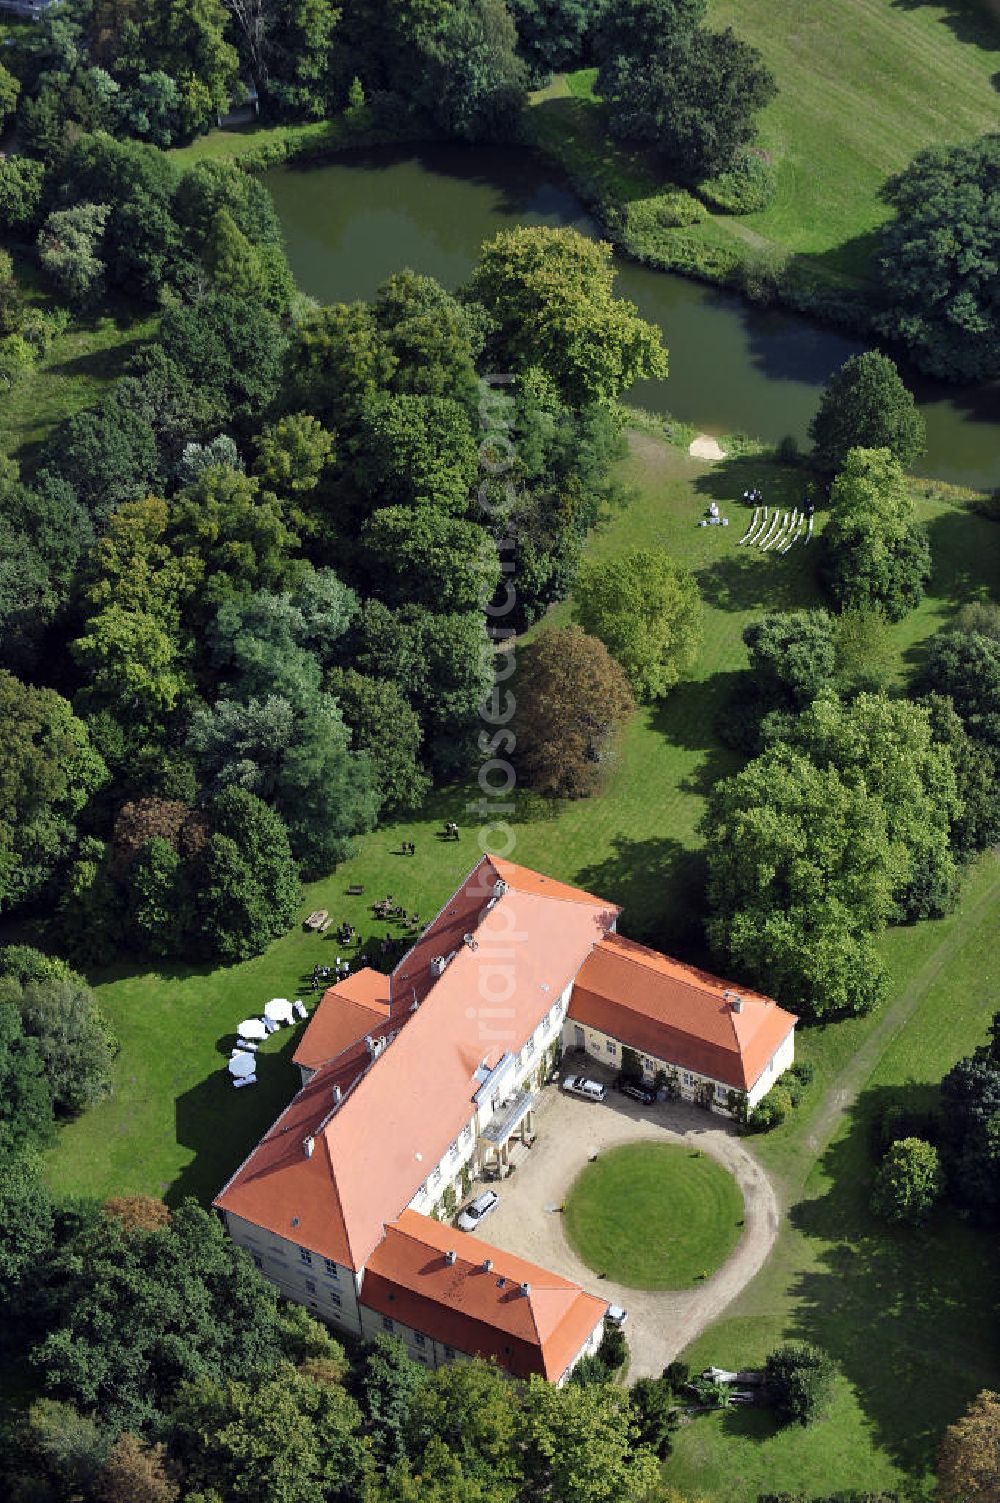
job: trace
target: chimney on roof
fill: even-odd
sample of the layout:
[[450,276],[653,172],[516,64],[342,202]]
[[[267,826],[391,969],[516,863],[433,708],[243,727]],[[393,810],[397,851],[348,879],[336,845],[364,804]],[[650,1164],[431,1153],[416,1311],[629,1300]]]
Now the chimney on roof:
[[304,1140],[303,1146],[304,1152],[306,1158],[311,1158],[313,1154],[315,1145],[315,1140],[312,1135],[308,1135]]
[[370,1057],[375,1058],[375,1044],[372,1034],[365,1035],[365,1043],[367,1051]]
[[493,889],[493,895],[498,898],[503,896],[507,891],[507,884],[504,879],[498,878],[494,884]]
[[469,949],[474,951],[478,949],[478,943],[473,933],[469,932],[463,935],[463,942]]
[[743,1008],[743,999],[737,992],[729,990],[725,993],[725,997],[729,1002],[733,1012],[738,1014],[742,1012]]
[[447,963],[444,955],[438,955],[431,958],[430,967],[432,976],[437,977],[442,975]]
[[342,1100],[343,1093],[340,1084],[334,1084],[332,1092],[334,1105],[339,1106]]
[[493,1260],[488,1257],[484,1259],[482,1267],[484,1272],[490,1272],[493,1268]]
[[527,1296],[530,1294],[530,1284],[527,1282],[521,1282],[520,1288],[522,1295]]
[[445,1260],[447,1265],[450,1266],[454,1265],[456,1261],[456,1253],[452,1250],[448,1250],[445,1255]]

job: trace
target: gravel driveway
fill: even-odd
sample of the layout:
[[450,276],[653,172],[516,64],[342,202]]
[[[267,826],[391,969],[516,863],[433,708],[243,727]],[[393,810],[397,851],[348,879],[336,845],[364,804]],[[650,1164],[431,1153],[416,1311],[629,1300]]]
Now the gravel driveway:
[[[779,1203],[772,1185],[756,1158],[725,1120],[698,1108],[668,1101],[647,1107],[609,1090],[604,1104],[581,1101],[550,1085],[540,1094],[535,1119],[537,1140],[511,1177],[498,1187],[502,1202],[483,1225],[482,1239],[572,1279],[612,1303],[624,1305],[630,1313],[626,1330],[632,1355],[629,1377],[656,1376],[704,1327],[713,1322],[759,1270],[771,1250],[778,1231]],[[741,1188],[745,1205],[745,1230],[736,1249],[716,1275],[688,1290],[651,1292],[631,1289],[598,1277],[573,1253],[564,1234],[559,1207],[592,1152],[643,1139],[680,1143],[706,1152],[731,1172]]]

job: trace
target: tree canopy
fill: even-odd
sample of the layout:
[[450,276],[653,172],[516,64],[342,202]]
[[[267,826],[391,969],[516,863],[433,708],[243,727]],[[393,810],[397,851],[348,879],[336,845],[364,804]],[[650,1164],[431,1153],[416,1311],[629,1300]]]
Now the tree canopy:
[[851,449],[887,449],[905,470],[924,450],[925,423],[915,404],[913,396],[903,383],[893,361],[877,350],[850,357],[828,382],[809,428],[815,464],[828,471],[837,472],[843,467]]
[[963,381],[984,380],[1000,375],[1000,285],[997,224],[1000,211],[1000,134],[992,134],[962,145],[932,147],[918,153],[907,168],[884,185],[883,196],[896,214],[881,233],[880,282],[891,305],[881,319],[886,333],[904,343],[912,357],[925,369],[946,379]]
[[501,233],[485,244],[472,280],[472,291],[494,319],[493,343],[497,358],[517,367],[536,366],[548,373],[568,402],[610,401],[639,379],[662,378],[667,375],[667,356],[658,330],[640,318],[634,305],[613,295],[615,275],[609,244],[592,241],[575,230],[524,226]]
[[638,700],[660,699],[693,668],[701,638],[701,600],[692,574],[663,551],[633,549],[611,560],[583,564],[575,591],[575,617],[586,633],[599,638],[622,667]]
[[8,673],[0,671],[0,718],[6,729],[0,756],[0,907],[13,906],[38,893],[59,862],[68,855],[76,830],[76,818],[106,777],[106,767],[92,745],[85,724],[74,715],[68,703],[52,690],[25,685]]
[[931,568],[929,547],[925,532],[914,520],[914,505],[896,458],[886,448],[870,450],[857,448],[849,451],[830,493],[831,516],[822,538],[822,574],[829,591],[839,609],[878,610],[895,622],[920,603]]
[[704,0],[629,0],[601,10],[592,42],[599,67],[597,88],[607,104],[612,132],[625,139],[649,142],[661,150],[679,176],[696,181],[729,169],[739,149],[753,140],[756,114],[776,96],[776,84],[759,51],[737,37],[731,28],[715,32],[701,25],[706,9]]
[[514,733],[497,731],[496,744],[515,753],[518,770],[528,783],[543,793],[564,797],[584,797],[598,790],[614,752],[617,732],[635,705],[626,675],[601,642],[576,626],[562,629],[544,628],[530,647],[522,651],[514,695],[498,688],[490,711],[498,726],[506,726],[513,715]]

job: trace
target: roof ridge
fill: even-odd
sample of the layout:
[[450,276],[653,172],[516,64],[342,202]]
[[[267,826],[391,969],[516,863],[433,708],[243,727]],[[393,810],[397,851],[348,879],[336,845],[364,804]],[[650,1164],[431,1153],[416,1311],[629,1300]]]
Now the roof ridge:
[[[611,931],[597,941],[597,947],[604,945],[617,951],[623,960],[639,966],[643,962],[630,953],[626,947],[634,947],[670,967],[674,967],[708,983],[714,983],[723,989],[719,999],[724,1000],[726,991],[733,992],[745,1001],[750,1000],[765,1006],[775,1007],[779,1005],[775,1000],[750,988],[740,991],[727,980],[717,976],[701,967],[666,954],[631,938]],[[712,985],[705,985],[699,988],[715,996]]]

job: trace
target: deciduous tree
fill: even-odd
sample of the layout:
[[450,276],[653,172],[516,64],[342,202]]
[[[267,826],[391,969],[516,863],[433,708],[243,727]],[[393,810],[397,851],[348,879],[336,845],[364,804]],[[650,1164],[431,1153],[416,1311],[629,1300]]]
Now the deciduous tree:
[[914,507],[898,463],[888,449],[852,449],[831,489],[831,517],[824,532],[822,569],[825,582],[839,609],[881,610],[889,620],[897,621],[920,602],[930,571],[930,553],[925,531],[914,521]]
[[822,1417],[831,1400],[836,1368],[830,1356],[819,1348],[807,1343],[790,1343],[770,1353],[765,1364],[765,1380],[767,1391],[779,1419],[785,1423],[809,1424]]
[[834,767],[819,768],[800,751],[778,744],[713,789],[705,819],[710,917],[707,926],[710,941],[726,965],[797,1013],[814,1016],[867,1012],[883,997],[887,978],[871,939],[895,911],[894,895],[906,877],[906,858],[887,838],[884,808],[865,788],[846,783]]
[[924,420],[916,407],[912,393],[905,386],[893,361],[878,350],[851,357],[829,381],[808,430],[814,446],[813,457],[816,464],[827,471],[837,472],[842,468],[850,451],[855,448],[888,450],[905,470],[923,451],[925,438]]
[[890,1222],[902,1222],[915,1225],[925,1221],[942,1191],[944,1182],[937,1149],[930,1143],[915,1136],[896,1140],[888,1149],[876,1173],[871,1196],[872,1211],[878,1216]]
[[943,1503],[997,1503],[1000,1498],[1000,1470],[997,1459],[1000,1448],[1000,1394],[986,1390],[979,1394],[959,1420],[946,1429],[938,1461],[939,1495]]
[[[515,750],[517,767],[527,783],[544,793],[565,797],[584,797],[598,790],[614,750],[616,734],[635,706],[626,676],[599,640],[586,635],[579,627],[542,630],[531,647],[522,652],[513,696],[498,685],[494,713],[501,727],[512,712],[515,737],[506,732],[506,750]],[[496,733],[499,746],[505,746],[502,732]]]
[[548,374],[571,405],[612,400],[638,379],[666,377],[667,358],[658,329],[641,319],[634,305],[613,295],[614,272],[609,244],[592,241],[575,230],[524,226],[498,234],[484,245],[471,287],[494,320],[496,355],[517,370],[537,365]]
[[73,714],[68,703],[52,690],[31,688],[6,673],[0,671],[0,722],[6,727],[0,754],[0,907],[11,907],[36,895],[61,859],[69,853],[78,814],[106,778],[106,767],[93,748],[85,725]]
[[886,334],[903,341],[912,357],[926,370],[950,380],[985,380],[1000,374],[1000,277],[997,273],[997,217],[1000,200],[1000,134],[990,134],[968,144],[932,147],[919,153],[905,170],[887,182],[882,193],[896,215],[882,232],[880,264],[882,285],[892,305],[881,320]]
[[424,738],[419,719],[400,686],[392,680],[367,676],[350,668],[330,670],[325,686],[336,700],[352,737],[352,748],[369,755],[382,812],[418,809],[430,786],[430,779],[420,762],[420,750]]
[[600,639],[623,668],[634,692],[640,700],[662,698],[694,666],[701,635],[701,601],[693,575],[664,552],[634,548],[614,560],[583,564],[575,591],[575,618],[587,633]]

